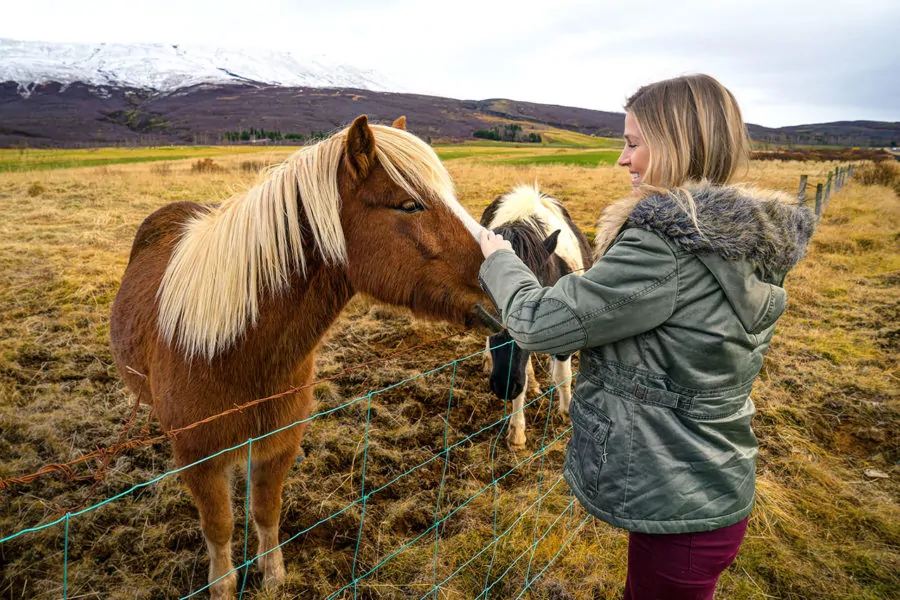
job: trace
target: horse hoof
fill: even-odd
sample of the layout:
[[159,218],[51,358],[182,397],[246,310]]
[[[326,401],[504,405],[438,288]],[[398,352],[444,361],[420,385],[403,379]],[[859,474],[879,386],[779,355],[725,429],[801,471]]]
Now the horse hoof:
[[263,586],[267,589],[275,588],[284,582],[286,575],[282,554],[280,548],[276,548],[258,561],[259,568],[263,575]]
[[525,443],[517,444],[507,439],[507,446],[510,451],[514,452],[518,452],[525,451],[526,447]]
[[283,564],[279,564],[265,572],[263,578],[263,586],[267,589],[273,589],[283,584],[286,576],[286,572]]
[[234,600],[237,580],[237,573],[232,573],[220,581],[214,584],[210,588],[210,600]]
[[513,451],[520,451],[525,449],[526,445],[526,437],[524,432],[516,432],[510,431],[510,433],[506,439],[507,448]]

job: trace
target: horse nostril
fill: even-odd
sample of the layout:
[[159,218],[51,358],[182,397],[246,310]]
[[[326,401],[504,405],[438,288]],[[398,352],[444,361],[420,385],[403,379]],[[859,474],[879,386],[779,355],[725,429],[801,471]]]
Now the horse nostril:
[[498,399],[512,399],[518,397],[521,393],[524,387],[524,386],[505,377],[496,377],[492,375],[489,380],[491,390]]

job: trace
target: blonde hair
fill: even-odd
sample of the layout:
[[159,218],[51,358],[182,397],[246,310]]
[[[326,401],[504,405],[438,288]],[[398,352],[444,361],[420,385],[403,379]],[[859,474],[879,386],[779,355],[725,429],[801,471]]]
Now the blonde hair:
[[699,74],[670,79],[643,86],[625,102],[625,109],[635,117],[650,153],[650,160],[644,180],[652,186],[667,188],[679,187],[686,182],[707,180],[715,184],[728,184],[738,169],[747,164],[749,157],[749,141],[740,109],[732,93],[715,79],[707,75]]

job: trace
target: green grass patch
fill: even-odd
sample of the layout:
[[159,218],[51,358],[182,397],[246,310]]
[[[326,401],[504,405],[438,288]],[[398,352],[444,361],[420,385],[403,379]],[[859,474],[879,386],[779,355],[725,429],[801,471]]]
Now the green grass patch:
[[496,161],[500,164],[513,165],[546,165],[555,164],[572,165],[586,167],[594,167],[601,164],[608,165],[614,165],[619,157],[619,153],[615,151],[596,151],[594,152],[564,153],[549,154],[519,157],[500,160]]
[[16,172],[104,166],[111,165],[176,160],[269,152],[276,150],[293,150],[293,148],[282,146],[256,146],[250,147],[238,146],[202,146],[198,147],[173,146],[169,147],[137,148],[103,148],[76,150],[38,149],[19,150],[15,149],[0,149],[0,172]]
[[444,151],[439,150],[436,152],[441,161],[463,158],[468,158],[485,154],[484,152],[480,152],[476,150]]
[[615,138],[597,137],[566,130],[558,129],[539,130],[538,132],[542,137],[550,146],[557,146],[579,148],[606,148],[620,150],[624,145],[624,139]]

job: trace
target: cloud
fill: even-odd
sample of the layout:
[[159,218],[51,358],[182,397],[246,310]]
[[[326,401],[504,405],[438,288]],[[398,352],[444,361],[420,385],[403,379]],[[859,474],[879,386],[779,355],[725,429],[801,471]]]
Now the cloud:
[[378,70],[410,91],[464,98],[501,97],[619,111],[626,97],[644,83],[685,73],[706,72],[718,78],[736,94],[748,121],[770,126],[816,121],[863,119],[900,120],[900,48],[893,34],[900,17],[900,4],[894,0],[867,0],[864,6],[842,0],[821,0],[733,2],[722,0],[643,1],[639,3],[611,3],[592,0],[514,1],[461,0],[443,5],[406,0],[332,2],[257,0],[251,3],[223,0],[131,2],[104,0],[89,3],[31,0],[6,7],[0,36],[31,40],[100,42],[160,42],[287,50],[299,55],[320,54],[360,67]]

